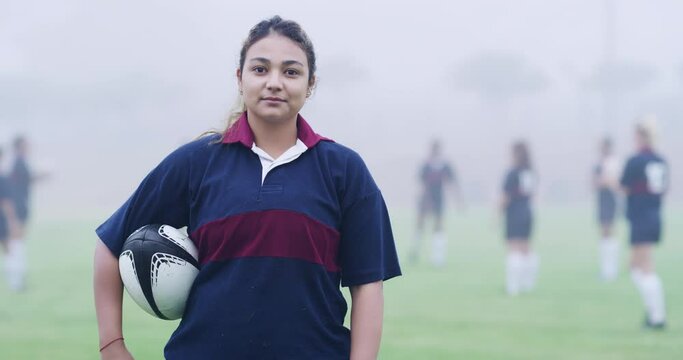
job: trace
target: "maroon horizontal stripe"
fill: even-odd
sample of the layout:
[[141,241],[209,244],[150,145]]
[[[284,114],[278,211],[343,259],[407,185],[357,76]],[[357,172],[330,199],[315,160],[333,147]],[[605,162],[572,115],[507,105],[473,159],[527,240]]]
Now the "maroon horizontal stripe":
[[636,181],[630,188],[630,193],[633,194],[646,194],[650,193],[648,185],[649,184],[645,181]]
[[324,266],[329,271],[336,272],[340,270],[337,259],[340,235],[336,230],[301,213],[285,210],[268,210],[235,215],[213,221],[202,226],[191,235],[197,245],[199,252],[199,260],[201,264],[217,261],[248,257],[274,257],[300,259]]

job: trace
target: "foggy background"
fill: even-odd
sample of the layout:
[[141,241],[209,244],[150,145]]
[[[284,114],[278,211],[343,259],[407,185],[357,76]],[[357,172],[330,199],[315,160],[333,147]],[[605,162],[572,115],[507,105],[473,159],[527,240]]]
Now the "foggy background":
[[617,152],[623,156],[633,151],[632,132],[635,116],[654,112],[659,118],[659,147],[672,166],[671,204],[683,201],[682,177],[683,93],[682,1],[590,0],[456,1],[303,1],[293,2],[163,1],[131,2],[2,0],[0,4],[0,143],[5,150],[16,133],[25,134],[32,143],[32,167],[50,172],[53,179],[35,188],[36,211],[46,216],[77,216],[112,213],[130,194],[147,172],[172,150],[211,128],[220,128],[237,94],[235,74],[241,43],[255,23],[276,14],[299,22],[315,44],[318,60],[318,87],[301,113],[319,133],[352,148],[363,156],[392,207],[413,207],[418,192],[417,169],[433,138],[441,139],[461,181],[468,203],[490,205],[496,199],[509,158],[509,143],[518,138],[528,139],[541,183],[540,202],[556,204],[586,203],[591,200],[590,173],[597,159],[597,142],[604,134],[614,135]]

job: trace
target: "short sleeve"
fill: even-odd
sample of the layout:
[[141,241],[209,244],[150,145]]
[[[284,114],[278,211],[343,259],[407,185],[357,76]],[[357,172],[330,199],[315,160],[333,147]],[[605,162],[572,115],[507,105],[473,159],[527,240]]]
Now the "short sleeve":
[[341,203],[342,209],[342,216],[340,230],[341,237],[339,252],[339,262],[341,269],[341,280],[342,286],[353,286],[386,280],[401,275],[400,267],[388,212],[385,202],[379,190],[362,160],[356,155],[352,160],[346,171],[346,186],[344,199]]
[[115,256],[119,255],[125,239],[134,231],[140,227],[149,224],[167,224],[177,228],[181,228],[188,225],[189,219],[189,180],[190,166],[189,157],[186,149],[180,148],[167,157],[147,175],[129,199],[108,219],[95,230],[97,234]]
[[378,191],[359,200],[344,211],[341,230],[340,258],[342,286],[351,286],[386,280],[401,275],[400,269],[388,212],[382,194]]

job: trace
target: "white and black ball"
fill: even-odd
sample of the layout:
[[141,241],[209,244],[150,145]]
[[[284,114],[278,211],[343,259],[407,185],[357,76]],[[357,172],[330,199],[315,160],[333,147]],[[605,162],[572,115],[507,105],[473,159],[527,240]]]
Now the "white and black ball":
[[199,271],[198,252],[192,240],[179,230],[168,225],[151,224],[142,227],[131,234],[124,243],[119,259],[119,270],[125,288],[133,300],[146,312],[161,319],[174,320],[182,317],[191,287]]

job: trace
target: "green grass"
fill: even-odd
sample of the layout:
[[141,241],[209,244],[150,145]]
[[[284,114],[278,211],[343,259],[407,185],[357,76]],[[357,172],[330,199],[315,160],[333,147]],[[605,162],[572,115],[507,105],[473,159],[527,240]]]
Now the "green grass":
[[[649,332],[641,329],[643,310],[638,296],[625,271],[615,283],[604,284],[598,280],[595,226],[589,210],[556,208],[544,211],[538,218],[534,244],[542,260],[538,288],[534,293],[512,298],[503,295],[503,267],[504,247],[492,215],[477,208],[464,214],[450,214],[448,223],[450,263],[443,269],[434,269],[424,260],[416,265],[403,264],[404,275],[385,284],[386,313],[381,359],[683,359],[683,288],[680,278],[683,266],[680,260],[683,251],[683,211],[669,211],[664,243],[657,251],[657,266],[665,286],[669,317],[669,328],[663,332]],[[96,359],[98,342],[91,288],[91,276],[95,221],[35,221],[29,236],[30,271],[28,291],[18,294],[11,292],[0,282],[0,359]],[[163,346],[177,323],[157,320],[140,310],[126,295],[124,314],[124,331],[129,347],[137,359],[160,359]],[[411,212],[394,211],[394,227],[400,254],[405,254],[413,233]],[[626,235],[623,224],[619,232],[623,239]]]

